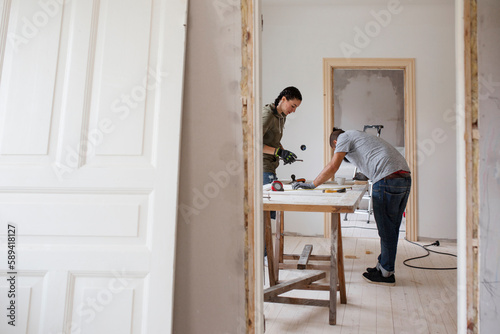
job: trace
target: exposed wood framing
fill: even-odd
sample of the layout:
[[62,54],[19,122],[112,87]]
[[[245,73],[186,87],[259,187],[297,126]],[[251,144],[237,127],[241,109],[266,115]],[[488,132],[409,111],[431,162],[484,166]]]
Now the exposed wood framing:
[[285,282],[279,283],[266,289],[264,292],[264,300],[269,301],[281,294],[301,287],[307,286],[314,282],[326,277],[326,271],[310,271],[305,275]]
[[297,264],[297,269],[303,270],[307,268],[306,267],[309,261],[311,253],[312,253],[313,245],[309,244],[306,244],[301,254]]
[[256,196],[254,188],[255,183],[255,148],[254,107],[255,103],[254,96],[254,48],[255,40],[253,35],[254,31],[254,0],[241,0],[242,44],[242,57],[241,78],[240,87],[242,99],[243,154],[244,160],[244,214],[245,236],[245,275],[246,333],[255,333],[259,332],[258,325],[256,325],[256,318],[258,317],[256,303],[256,253],[254,248],[255,240],[254,226],[255,216],[255,200]]
[[479,301],[478,266],[479,262],[478,251],[479,204],[478,179],[479,149],[479,142],[477,136],[472,135],[478,131],[478,73],[477,50],[477,0],[466,0],[464,3],[465,73],[465,133],[464,137],[466,152],[466,192],[467,206],[466,210],[467,220],[466,234],[467,278],[467,325],[468,333],[479,333],[479,328],[478,315]]
[[[406,238],[411,241],[417,241],[418,237],[418,205],[417,200],[418,196],[417,187],[418,174],[416,128],[416,109],[415,86],[415,60],[408,58],[354,58],[350,59],[344,58],[323,58],[323,65],[324,87],[324,143],[328,143],[330,133],[334,124],[334,103],[333,80],[333,71],[337,68],[362,69],[400,69],[404,70],[405,99],[404,103],[405,123],[405,157],[408,163],[412,173],[412,187],[407,206],[406,213],[407,222],[406,225]],[[325,165],[329,162],[333,153],[332,149],[327,145],[325,145],[324,157]],[[329,224],[327,218],[325,218],[325,237],[330,236]]]

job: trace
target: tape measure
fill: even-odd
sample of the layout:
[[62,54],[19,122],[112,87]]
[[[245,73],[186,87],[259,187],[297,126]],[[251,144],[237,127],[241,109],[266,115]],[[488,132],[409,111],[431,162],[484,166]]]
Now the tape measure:
[[282,183],[279,181],[273,181],[271,187],[272,190],[275,191],[284,191],[284,187]]

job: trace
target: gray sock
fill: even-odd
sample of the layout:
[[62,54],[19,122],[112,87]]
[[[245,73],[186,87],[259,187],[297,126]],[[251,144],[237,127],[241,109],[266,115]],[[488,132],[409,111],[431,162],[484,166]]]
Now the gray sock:
[[383,268],[378,261],[376,268],[381,272],[383,277],[388,277],[394,274],[394,271],[388,271]]

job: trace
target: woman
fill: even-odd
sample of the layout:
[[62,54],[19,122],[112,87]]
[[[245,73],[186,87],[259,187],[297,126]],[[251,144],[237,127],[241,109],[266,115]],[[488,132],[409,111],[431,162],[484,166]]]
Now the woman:
[[300,105],[302,100],[302,96],[300,92],[297,88],[291,86],[284,89],[275,100],[274,104],[269,104],[264,107],[262,112],[263,142],[263,185],[268,184],[277,179],[276,173],[276,169],[279,165],[279,159],[282,158],[285,164],[294,163],[297,157],[294,153],[284,149],[281,143],[286,116],[294,112]]

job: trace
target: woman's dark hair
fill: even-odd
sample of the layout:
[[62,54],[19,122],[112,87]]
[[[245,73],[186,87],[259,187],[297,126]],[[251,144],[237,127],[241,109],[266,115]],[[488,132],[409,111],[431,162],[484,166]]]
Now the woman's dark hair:
[[283,90],[275,100],[274,104],[276,108],[284,95],[287,100],[297,99],[301,101],[302,101],[302,96],[300,92],[296,87],[290,86],[283,89]]
[[330,136],[330,145],[333,149],[334,145],[334,141],[337,140],[338,136],[343,133],[345,132],[345,131],[339,128],[336,128],[334,127]]

